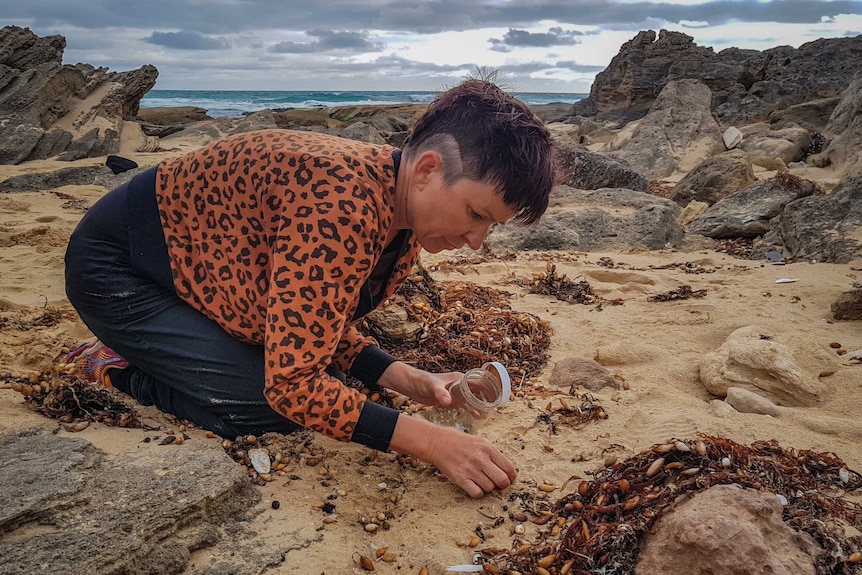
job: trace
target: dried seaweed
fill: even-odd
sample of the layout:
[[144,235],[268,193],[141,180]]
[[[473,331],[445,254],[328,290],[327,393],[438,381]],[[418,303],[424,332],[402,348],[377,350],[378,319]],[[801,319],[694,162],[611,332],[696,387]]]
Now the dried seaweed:
[[693,297],[698,298],[705,297],[707,293],[707,289],[693,290],[690,285],[682,285],[676,290],[671,290],[663,293],[650,296],[646,299],[651,302],[662,302],[688,299]]
[[[478,367],[489,361],[502,361],[514,377],[525,376],[529,373],[538,374],[547,362],[551,331],[550,326],[533,314],[512,310],[509,303],[512,293],[463,281],[450,281],[436,282],[426,275],[413,275],[385,305],[396,305],[405,310],[409,319],[424,324],[419,337],[408,341],[397,341],[377,329],[368,321],[361,322],[358,327],[361,331],[377,338],[383,347],[401,360],[432,372],[463,371]],[[381,394],[380,400],[385,403],[387,394]]]
[[729,484],[775,493],[785,500],[783,520],[793,528],[809,533],[824,549],[815,560],[816,575],[862,574],[862,564],[851,562],[856,558],[849,554],[862,544],[862,536],[848,536],[840,524],[842,520],[856,529],[862,528],[862,506],[843,497],[848,492],[859,492],[862,487],[862,476],[851,470],[835,454],[782,448],[775,440],[757,442],[747,447],[721,437],[701,435],[698,439],[684,441],[674,439],[595,472],[593,480],[580,482],[575,492],[562,497],[555,502],[537,502],[521,493],[516,498],[541,524],[556,526],[549,530],[539,530],[539,540],[528,543],[516,537],[510,550],[488,559],[495,569],[525,573],[544,572],[578,575],[600,573],[633,574],[643,542],[661,516],[687,498],[714,485]]
[[[106,425],[130,428],[138,428],[142,426],[136,410],[116,398],[113,393],[106,388],[59,369],[50,369],[28,379],[9,375],[5,382],[14,390],[24,394],[26,405],[32,410],[59,421],[65,425],[84,422],[99,422]],[[70,431],[82,429],[70,427]]]
[[577,281],[569,280],[565,274],[561,275],[557,273],[555,264],[548,261],[545,272],[533,274],[532,278],[525,278],[511,277],[509,282],[528,288],[531,294],[550,295],[561,301],[581,304],[620,305],[624,303],[622,299],[608,300],[594,293],[591,286],[586,280]]
[[720,240],[717,247],[715,249],[716,252],[726,253],[739,259],[750,259],[753,249],[753,240],[749,238],[736,238],[732,239],[728,239]]

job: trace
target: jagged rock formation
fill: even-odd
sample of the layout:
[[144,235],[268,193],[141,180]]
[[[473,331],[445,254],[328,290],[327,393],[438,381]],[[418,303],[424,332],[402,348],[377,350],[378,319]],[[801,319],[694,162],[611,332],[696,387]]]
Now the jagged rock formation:
[[698,79],[713,91],[712,110],[722,126],[767,120],[771,112],[809,101],[838,97],[848,85],[854,71],[862,68],[862,36],[851,38],[820,39],[798,47],[781,46],[763,51],[730,48],[717,53],[710,48],[697,46],[691,37],[683,33],[660,30],[657,41],[655,31],[649,30],[639,33],[622,47],[606,69],[597,75],[588,97],[573,106],[574,115],[589,116],[598,115],[623,122],[643,117],[666,84],[674,80]]
[[0,28],[0,164],[16,164],[25,161],[58,156],[62,161],[117,153],[124,119],[133,119],[138,112],[140,100],[155,84],[158,72],[154,66],[146,65],[134,71],[113,72],[86,64],[66,65],[61,63],[66,40],[58,35],[41,38],[28,29],[15,26]]

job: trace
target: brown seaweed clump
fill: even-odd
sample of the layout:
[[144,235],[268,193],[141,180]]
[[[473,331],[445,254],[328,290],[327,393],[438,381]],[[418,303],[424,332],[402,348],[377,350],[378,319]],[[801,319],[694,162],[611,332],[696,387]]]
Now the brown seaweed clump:
[[531,294],[550,295],[561,301],[582,304],[620,305],[624,303],[622,299],[608,300],[594,293],[589,283],[585,280],[577,281],[571,280],[564,274],[557,273],[555,264],[548,262],[544,273],[534,273],[532,278],[511,278],[510,282],[527,288]]
[[59,421],[69,431],[81,431],[91,422],[98,422],[106,425],[130,428],[139,428],[143,426],[135,409],[115,398],[113,393],[103,386],[81,379],[71,364],[67,367],[59,365],[26,378],[9,375],[5,378],[5,383],[12,389],[24,395],[26,405],[32,410]]
[[707,296],[707,289],[693,290],[690,285],[682,285],[676,290],[671,290],[658,294],[653,295],[646,298],[651,302],[660,302],[682,300],[692,298],[699,298]]
[[596,472],[592,481],[582,480],[574,491],[554,502],[524,501],[524,506],[534,517],[533,522],[553,528],[540,530],[536,541],[526,541],[516,535],[510,550],[495,553],[487,559],[488,572],[586,575],[599,573],[632,574],[645,539],[662,515],[696,493],[718,484],[736,484],[746,488],[773,492],[785,501],[783,518],[792,528],[809,533],[823,549],[814,562],[817,575],[862,574],[858,551],[862,543],[862,535],[848,535],[842,525],[849,525],[857,534],[862,525],[862,506],[844,496],[862,491],[862,476],[846,467],[836,454],[783,448],[774,440],[754,442],[749,448],[722,437],[701,435],[697,440],[670,440]]
[[418,336],[408,340],[398,340],[368,321],[364,321],[358,326],[362,331],[375,337],[382,346],[399,359],[422,369],[435,372],[464,371],[479,367],[490,360],[503,362],[514,379],[539,374],[547,362],[550,343],[551,329],[547,322],[530,313],[514,311],[510,305],[511,293],[465,281],[435,281],[420,267],[418,271],[382,307],[394,305],[405,310],[408,319],[423,325]]

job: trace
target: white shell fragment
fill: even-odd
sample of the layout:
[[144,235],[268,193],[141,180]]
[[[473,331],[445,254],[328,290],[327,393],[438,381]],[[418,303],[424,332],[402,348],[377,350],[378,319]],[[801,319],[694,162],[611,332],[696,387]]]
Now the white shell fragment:
[[775,281],[776,284],[792,283],[798,281],[797,279],[785,278],[781,278]]
[[255,470],[259,473],[270,473],[271,469],[271,464],[269,455],[266,449],[260,448],[257,448],[248,450],[248,455]]
[[463,565],[454,565],[447,568],[446,571],[453,572],[482,572],[484,568],[480,565],[469,565],[465,564]]
[[844,484],[848,483],[849,479],[850,479],[849,472],[847,468],[841,468],[838,472],[839,480]]

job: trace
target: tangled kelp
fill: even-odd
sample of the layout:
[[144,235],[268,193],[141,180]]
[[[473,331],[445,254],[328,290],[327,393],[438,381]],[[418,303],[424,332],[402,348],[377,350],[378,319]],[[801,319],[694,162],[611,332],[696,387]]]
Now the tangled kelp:
[[553,573],[580,575],[599,573],[633,574],[644,540],[662,516],[684,500],[715,485],[730,484],[775,493],[784,503],[783,520],[793,528],[810,534],[824,550],[815,558],[815,572],[819,575],[845,575],[862,573],[858,550],[862,545],[862,536],[846,534],[841,521],[857,530],[862,528],[862,506],[845,498],[846,493],[858,493],[862,487],[862,476],[848,468],[835,454],[782,448],[775,440],[756,442],[748,447],[721,437],[703,435],[695,440],[672,439],[594,473],[593,480],[580,480],[575,491],[553,502],[547,499],[540,500],[520,494],[513,495],[538,525],[548,525],[551,529],[540,529],[536,541],[527,541],[516,534],[510,549],[487,554],[488,572]]
[[589,283],[585,280],[575,281],[570,279],[565,275],[557,272],[555,263],[547,262],[545,272],[536,273],[530,278],[511,277],[508,282],[527,288],[531,294],[550,295],[561,301],[580,304],[621,305],[625,302],[621,299],[608,300],[594,293]]
[[408,319],[423,325],[417,337],[405,341],[396,339],[369,320],[363,321],[359,326],[361,330],[373,336],[393,355],[422,369],[435,372],[462,371],[478,367],[489,361],[502,361],[513,377],[525,377],[529,374],[538,375],[548,360],[551,331],[548,323],[529,313],[514,311],[510,305],[511,293],[462,281],[435,281],[422,270],[412,276],[384,306],[395,305],[406,311]]
[[10,374],[4,378],[5,384],[24,396],[26,405],[34,411],[57,420],[70,431],[79,431],[91,422],[99,422],[108,425],[132,428],[141,427],[141,422],[135,409],[119,400],[106,388],[80,378],[72,364],[67,365],[58,365],[27,378],[15,377]]

